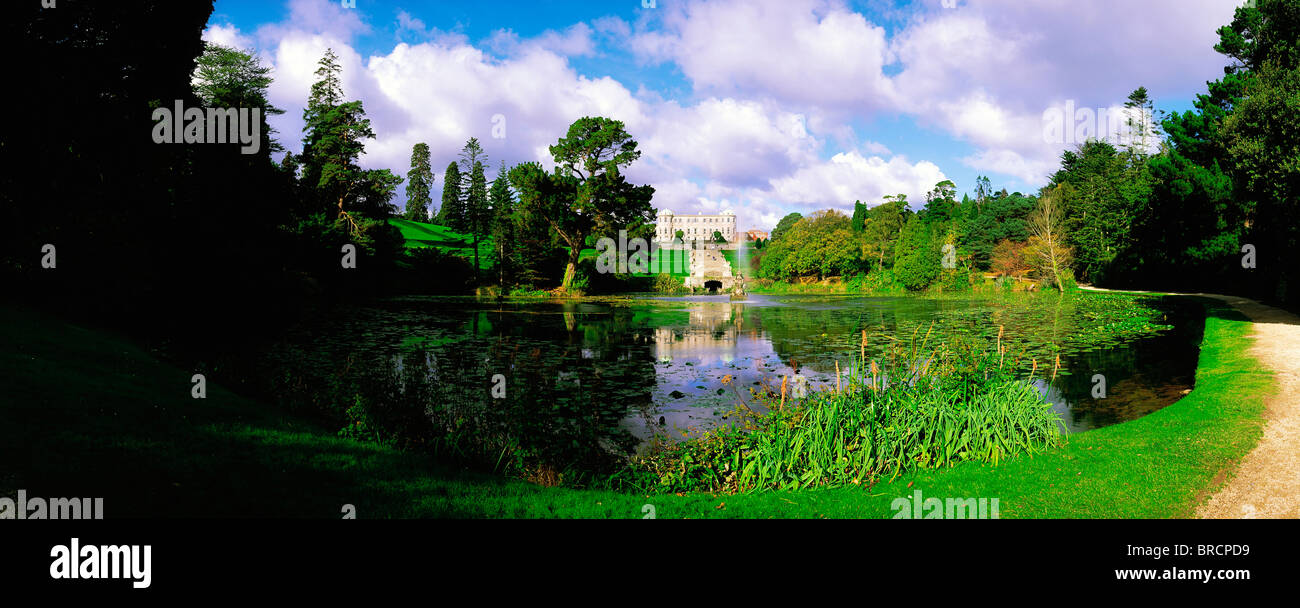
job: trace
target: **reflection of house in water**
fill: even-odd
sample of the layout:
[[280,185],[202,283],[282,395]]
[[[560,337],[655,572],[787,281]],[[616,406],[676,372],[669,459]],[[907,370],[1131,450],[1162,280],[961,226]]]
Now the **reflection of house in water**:
[[655,358],[660,361],[682,358],[699,360],[703,362],[718,361],[729,362],[736,358],[738,337],[743,326],[743,304],[733,304],[729,302],[707,302],[689,310],[689,327],[659,327],[655,329]]

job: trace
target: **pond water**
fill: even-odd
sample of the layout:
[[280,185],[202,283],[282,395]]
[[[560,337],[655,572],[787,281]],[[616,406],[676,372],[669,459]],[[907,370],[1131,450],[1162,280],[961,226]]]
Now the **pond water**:
[[[836,361],[844,368],[858,356],[862,330],[869,331],[867,356],[883,352],[884,335],[909,336],[915,332],[964,333],[995,340],[1001,326],[1010,349],[1039,363],[1036,383],[1061,415],[1064,431],[1075,433],[1133,419],[1173,403],[1192,388],[1203,324],[1201,306],[1175,299],[1085,294],[1068,297],[964,298],[751,295],[741,302],[723,296],[617,299],[570,302],[499,302],[460,298],[396,298],[365,307],[323,312],[291,332],[295,363],[337,368],[344,362],[387,371],[395,382],[411,382],[404,370],[419,368],[418,379],[439,385],[439,399],[480,403],[485,411],[524,403],[539,416],[559,416],[601,436],[604,445],[630,449],[697,433],[725,421],[741,401],[751,402],[751,392],[778,387],[786,375],[797,390],[835,385]],[[491,398],[491,389],[505,379],[504,406]],[[1149,321],[1130,319],[1134,306],[1149,311]],[[1046,379],[1058,354],[1062,365],[1054,380]],[[1105,397],[1096,398],[1098,374],[1105,379]]]

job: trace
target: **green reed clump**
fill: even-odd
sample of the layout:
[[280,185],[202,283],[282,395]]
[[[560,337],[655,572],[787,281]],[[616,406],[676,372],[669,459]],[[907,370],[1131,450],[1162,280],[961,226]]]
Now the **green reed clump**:
[[930,346],[927,339],[895,340],[878,361],[861,356],[851,364],[841,387],[813,393],[796,406],[782,397],[771,397],[766,414],[756,414],[747,405],[740,410],[740,423],[712,431],[701,438],[683,441],[634,464],[652,475],[661,490],[748,491],[758,489],[785,489],[870,483],[879,478],[917,469],[941,467],[967,461],[999,462],[1008,457],[1052,447],[1060,440],[1058,416],[1030,382],[1017,378],[1013,360],[1001,344],[982,346],[960,338]]

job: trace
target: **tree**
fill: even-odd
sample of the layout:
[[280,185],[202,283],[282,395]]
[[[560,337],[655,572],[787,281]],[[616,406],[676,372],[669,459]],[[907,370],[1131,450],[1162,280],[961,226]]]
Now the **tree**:
[[868,213],[868,206],[860,201],[855,201],[853,214],[851,220],[851,229],[855,232],[860,232],[864,230],[866,220]]
[[951,180],[945,180],[936,184],[933,190],[926,194],[927,202],[919,214],[926,223],[945,222],[951,220],[958,204],[955,199],[956,187]]
[[652,186],[632,186],[621,176],[621,170],[640,157],[637,143],[626,131],[622,122],[602,117],[583,117],[572,123],[566,135],[549,149],[557,165],[553,173],[547,174],[535,163],[526,163],[511,171],[510,181],[520,193],[520,204],[529,208],[530,212],[546,221],[570,250],[561,286],[565,291],[571,287],[587,237],[599,231],[614,233],[618,230],[644,226],[653,220],[652,198],[654,190]]
[[976,195],[975,202],[978,210],[986,201],[994,196],[990,179],[986,176],[978,176],[976,182]]
[[489,231],[491,220],[491,210],[489,206],[487,184],[482,161],[475,161],[469,175],[468,188],[465,193],[466,227],[471,237],[474,249],[474,258],[476,273],[479,266],[479,244],[482,236]]
[[361,101],[345,102],[341,82],[341,68],[332,49],[328,49],[319,62],[316,74],[318,79],[312,86],[304,114],[303,183],[309,188],[313,188],[324,201],[336,207],[338,219],[347,219],[355,233],[357,228],[354,220],[348,216],[344,204],[350,199],[355,199],[360,191],[375,189],[366,182],[374,180],[389,181],[388,176],[362,170],[356,162],[364,150],[364,140],[375,138]]
[[1147,89],[1143,86],[1132,92],[1125,103],[1126,124],[1130,140],[1127,147],[1129,154],[1148,155],[1150,140],[1157,136],[1152,123],[1154,112],[1153,104],[1149,97]]
[[514,200],[509,183],[505,164],[503,160],[489,191],[489,199],[491,215],[490,230],[494,243],[496,254],[496,262],[499,286],[504,291],[507,284],[507,276],[518,263],[515,259]]
[[430,151],[427,143],[418,143],[413,146],[410,164],[410,169],[407,175],[407,202],[405,210],[407,218],[414,221],[425,222],[429,221],[428,207],[431,203],[430,189],[434,178],[430,165]]
[[1050,277],[1059,291],[1064,292],[1064,277],[1070,276],[1071,250],[1065,243],[1066,239],[1064,232],[1061,203],[1069,194],[1069,186],[1059,185],[1043,193],[1038,200],[1038,206],[1028,219],[1028,225],[1032,235],[1029,247],[1032,264],[1041,277]]
[[884,203],[867,211],[864,221],[860,250],[861,258],[869,264],[873,262],[874,269],[884,269],[887,260],[892,266],[895,255],[895,244],[903,227],[913,213],[909,210],[905,194],[886,195]]
[[712,242],[720,244],[724,244],[728,242],[720,231],[715,230],[711,238]]
[[1025,243],[1004,239],[997,243],[992,252],[991,269],[1002,276],[1017,277],[1022,276],[1032,268],[1026,263]]
[[1296,264],[1282,262],[1296,259],[1293,254],[1300,246],[1300,227],[1295,219],[1300,216],[1300,132],[1295,127],[1300,115],[1300,69],[1284,69],[1271,63],[1267,63],[1256,72],[1247,89],[1247,96],[1224,121],[1222,134],[1239,196],[1254,202],[1253,244],[1275,256],[1276,262],[1263,268],[1277,286],[1271,296],[1286,299],[1294,298],[1296,275]]
[[269,103],[267,92],[271,83],[270,68],[262,65],[259,59],[244,51],[210,42],[205,42],[204,53],[197,59],[194,76],[194,91],[205,106],[227,108],[261,108],[261,148],[269,158],[271,153],[282,151],[283,147],[271,137],[274,132],[267,121],[268,116],[284,114],[283,110]]
[[853,245],[856,238],[850,226],[851,218],[835,210],[824,210],[801,219],[791,226],[783,239],[773,242],[764,249],[759,268],[759,275],[765,278],[788,280],[793,280],[803,277],[814,277],[821,279],[831,276],[841,276],[853,273],[857,268],[858,259]]
[[941,261],[940,241],[936,237],[935,227],[925,221],[920,213],[909,217],[901,231],[896,244],[894,268],[895,278],[908,289],[915,291],[924,289],[932,284],[939,274]]
[[774,242],[778,241],[783,234],[804,217],[800,213],[792,212],[781,219],[773,230],[770,235],[769,241]]
[[463,231],[465,226],[464,213],[462,206],[461,186],[462,182],[461,175],[457,163],[453,162],[447,166],[444,176],[444,183],[437,223],[458,231]]
[[1064,232],[1070,235],[1071,245],[1076,249],[1080,276],[1092,283],[1103,281],[1113,269],[1113,262],[1134,244],[1132,229],[1138,211],[1151,195],[1152,183],[1149,166],[1144,157],[1119,151],[1109,142],[1089,139],[1076,150],[1063,152],[1061,169],[1051,178],[1049,188],[1064,184],[1072,187],[1061,191],[1062,199],[1056,202]]
[[477,138],[471,137],[460,151],[460,168],[459,173],[464,182],[461,186],[461,199],[459,203],[462,226],[460,230],[470,234],[474,249],[474,257],[476,277],[479,266],[479,255],[478,246],[481,238],[490,228],[491,219],[484,165],[488,158]]

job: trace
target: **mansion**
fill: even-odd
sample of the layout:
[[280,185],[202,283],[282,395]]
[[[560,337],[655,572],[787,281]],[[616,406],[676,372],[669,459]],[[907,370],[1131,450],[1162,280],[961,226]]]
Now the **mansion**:
[[735,244],[740,235],[737,231],[735,214],[731,211],[726,211],[719,215],[675,215],[671,210],[662,210],[658,214],[655,236],[655,242],[671,243],[679,230],[683,233],[682,240],[686,243],[697,241],[711,242],[715,231],[720,233],[729,244]]

